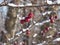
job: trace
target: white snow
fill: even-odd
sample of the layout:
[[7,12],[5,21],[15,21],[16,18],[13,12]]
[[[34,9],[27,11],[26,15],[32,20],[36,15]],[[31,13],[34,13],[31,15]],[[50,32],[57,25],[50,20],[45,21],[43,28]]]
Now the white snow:
[[37,35],[38,34],[34,34],[33,37],[36,37]]
[[60,34],[60,32],[57,33]]
[[20,20],[21,20],[21,17],[17,18]]
[[37,23],[34,25],[43,25],[43,23]]
[[26,30],[27,29],[23,29],[24,33]]
[[29,28],[25,28],[27,29],[22,29],[24,33],[26,30],[29,30]]
[[49,11],[47,13],[49,14],[53,11]]
[[20,17],[18,14],[17,17],[20,21],[21,20],[25,19],[25,17]]
[[23,4],[19,5],[16,5],[12,3],[8,3],[9,6],[16,7],[24,7],[24,5]]
[[57,0],[57,3],[60,4],[60,0]]
[[53,11],[47,11],[41,14],[44,16],[47,14],[49,14]]
[[50,25],[49,29],[52,28]]
[[37,24],[39,25],[43,25],[43,21],[42,23]]
[[19,18],[19,14],[17,14],[17,18]]
[[47,12],[45,12],[41,14],[43,15],[43,16],[47,14]]
[[33,41],[32,43],[35,44],[37,42]]
[[8,38],[9,41],[15,38],[13,38],[12,36],[12,38]]
[[30,28],[32,25],[29,26],[29,27]]
[[49,0],[47,0],[47,3],[50,4],[57,4],[55,3],[60,4],[60,0],[57,0],[53,2]]
[[40,23],[36,23],[35,25],[43,25],[45,23],[50,22],[50,20],[46,20]]
[[21,30],[20,32],[15,35],[19,35],[18,36],[23,32]]
[[52,38],[52,35],[50,35],[45,38]]
[[45,41],[39,44],[36,45],[43,45],[47,42]]
[[42,22],[43,24],[49,22],[51,20],[46,20]]
[[36,22],[37,21],[33,21],[34,25]]
[[44,45],[40,43],[41,44],[36,44],[39,45]]
[[53,40],[53,42],[58,41],[60,41],[60,38],[57,38]]
[[47,2],[48,4],[52,4],[52,1],[47,0]]
[[22,43],[24,42],[20,42],[20,45],[24,44]]
[[60,7],[58,13],[57,11],[57,16],[58,18],[56,19],[60,19]]
[[32,6],[32,3],[26,3],[25,7],[26,6]]
[[17,5],[12,3],[8,3],[9,6],[16,7],[21,7],[28,6],[32,6],[32,3],[28,3],[24,5],[22,4]]
[[28,28],[25,29],[28,30],[29,30],[29,26]]

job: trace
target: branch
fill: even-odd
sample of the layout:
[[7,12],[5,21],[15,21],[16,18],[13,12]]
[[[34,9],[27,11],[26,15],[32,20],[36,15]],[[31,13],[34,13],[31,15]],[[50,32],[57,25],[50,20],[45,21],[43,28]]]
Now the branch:
[[54,6],[52,5],[60,6],[60,4],[52,4],[48,5],[50,4],[41,5],[37,6],[39,5],[28,4],[24,5],[16,5],[12,3],[8,3],[8,6],[15,7],[23,8],[28,7],[38,7],[49,6]]
[[6,1],[2,3],[1,2],[0,7],[2,6],[6,6],[15,7],[16,8],[17,7],[21,8],[28,7],[37,7],[48,6],[54,6],[52,5],[60,6],[60,4],[50,4],[38,5],[40,6],[36,5],[33,5],[32,3],[24,5],[19,5],[21,4],[17,5],[12,3],[7,3],[7,1]]

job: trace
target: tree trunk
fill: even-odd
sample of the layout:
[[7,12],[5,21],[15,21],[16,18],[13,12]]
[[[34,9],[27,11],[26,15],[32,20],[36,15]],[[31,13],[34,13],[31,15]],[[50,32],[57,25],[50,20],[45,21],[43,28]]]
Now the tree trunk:
[[[7,19],[5,21],[5,28],[7,32],[8,32],[7,37],[10,38],[15,35],[12,35],[16,32],[14,30],[15,24],[15,20],[16,22],[17,16],[18,8],[8,7]],[[20,4],[20,0],[13,0],[12,2],[15,4]]]

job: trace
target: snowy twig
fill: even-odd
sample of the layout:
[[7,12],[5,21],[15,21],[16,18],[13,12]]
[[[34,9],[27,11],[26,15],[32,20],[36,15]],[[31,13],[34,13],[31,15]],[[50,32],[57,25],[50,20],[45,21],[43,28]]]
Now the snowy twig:
[[60,41],[60,38],[57,38],[53,40],[53,42],[58,41]]
[[4,2],[0,4],[0,6],[5,6],[16,7],[24,8],[25,7],[36,7],[47,6],[51,6],[55,5],[60,6],[60,4],[50,4],[38,5],[40,6],[36,5],[32,5],[32,3],[31,3],[24,5],[22,4],[23,5],[18,4],[20,5],[17,5],[13,3],[10,3]]
[[50,22],[50,18],[49,20],[46,20],[40,23],[36,23],[35,25],[43,25],[45,23]]
[[47,42],[45,41],[44,41],[41,43],[36,45],[43,45]]
[[34,34],[33,37],[36,37],[37,35],[38,34]]
[[44,16],[47,14],[49,14],[53,11],[47,11],[41,14]]
[[45,38],[52,38],[52,35],[50,35]]

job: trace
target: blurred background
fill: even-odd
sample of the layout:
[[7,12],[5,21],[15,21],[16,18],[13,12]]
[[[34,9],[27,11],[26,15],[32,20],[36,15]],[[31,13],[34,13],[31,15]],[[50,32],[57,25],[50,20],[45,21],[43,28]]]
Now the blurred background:
[[[8,6],[1,6],[0,9],[0,34],[2,30],[3,32],[4,30],[4,33],[8,34],[9,32],[9,31],[13,30],[10,34],[12,33],[13,34],[14,33],[14,35],[13,37],[14,37],[12,41],[8,42],[7,43],[7,44],[6,43],[4,40],[5,38],[3,40],[3,41],[0,41],[1,42],[3,43],[1,45],[10,45],[14,45],[14,44],[16,40],[16,44],[18,41],[18,44],[16,45],[24,45],[22,44],[29,45],[60,45],[60,0],[17,0],[19,1],[15,0],[4,0],[7,1],[8,3],[12,3],[16,5],[17,5],[18,1],[19,3],[19,5],[26,5],[30,6],[28,5],[33,4],[31,5],[32,7],[24,7],[15,9],[15,8]],[[29,20],[31,21],[27,20],[24,24],[24,22],[21,23],[22,18],[24,18],[25,20],[26,16],[27,18],[30,12],[33,12],[34,17]],[[14,21],[15,22],[14,25],[16,26],[11,26],[11,27],[7,26],[5,26],[10,24],[11,25],[13,24],[8,22],[11,21],[9,22]],[[52,20],[54,20],[54,22],[50,20],[52,22],[47,21],[53,17],[54,16],[58,16],[56,18],[58,19],[53,18]],[[29,30],[30,31],[30,35],[29,36],[29,31],[27,35],[25,31],[25,30]],[[49,31],[47,31],[48,29],[45,30],[46,26],[48,28],[49,26]],[[0,4],[3,2],[5,1],[3,0],[0,0]],[[6,22],[7,19],[12,19],[10,20],[9,20]],[[58,5],[54,5],[55,4],[59,4],[59,7]],[[17,36],[18,38],[15,40],[15,39]],[[33,7],[34,5],[37,7]],[[53,6],[49,6],[49,5],[53,5]],[[13,28],[15,29],[11,28],[12,27],[15,27]],[[15,34],[14,31],[16,30]],[[39,5],[44,5],[42,6],[41,6]],[[14,17],[15,14],[16,17]],[[13,20],[14,18],[15,20],[16,21]],[[1,38],[1,33],[0,36]],[[47,6],[43,6],[45,5]],[[19,34],[20,32],[21,34]],[[22,30],[22,33],[21,32]],[[8,38],[8,35],[7,36]],[[28,38],[27,36],[28,35]],[[7,41],[7,38],[6,40]]]

